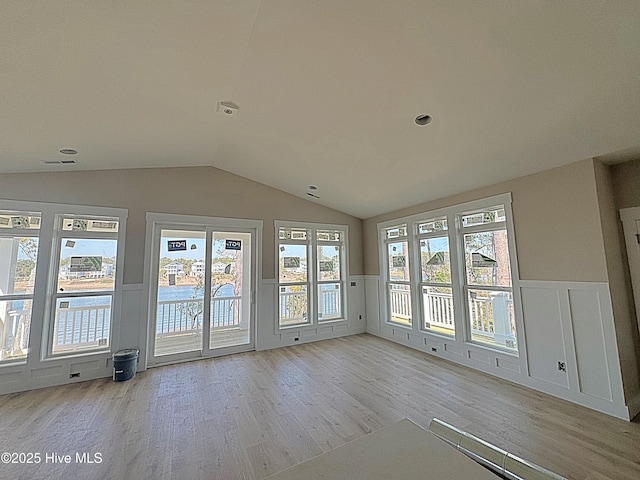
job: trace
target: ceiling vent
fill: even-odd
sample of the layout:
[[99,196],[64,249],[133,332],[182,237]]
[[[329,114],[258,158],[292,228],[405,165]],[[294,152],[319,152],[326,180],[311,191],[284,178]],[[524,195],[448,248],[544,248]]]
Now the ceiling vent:
[[43,163],[46,164],[50,165],[61,164],[74,164],[77,162],[74,160],[68,160],[64,159],[66,160],[44,160]]

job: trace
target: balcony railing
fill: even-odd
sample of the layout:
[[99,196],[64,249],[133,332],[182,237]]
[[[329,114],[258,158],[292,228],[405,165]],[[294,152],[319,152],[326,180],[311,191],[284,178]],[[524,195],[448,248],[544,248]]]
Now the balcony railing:
[[[451,330],[455,329],[454,320],[453,299],[451,294],[436,292],[424,291],[423,298],[425,309],[425,320],[428,327],[439,327]],[[492,308],[492,298],[471,298],[469,302],[470,322],[472,334],[479,334],[493,339],[495,333]],[[403,319],[410,318],[410,308],[411,302],[410,291],[391,288],[390,293],[390,300],[392,317]],[[509,299],[508,303],[513,304]]]
[[[54,352],[91,347],[107,346],[108,342],[111,320],[111,306],[89,306],[58,309],[54,334]],[[169,335],[179,333],[196,333],[201,331],[203,312],[203,300],[178,300],[162,301],[157,303],[156,331],[157,335]],[[232,297],[216,297],[211,299],[211,329],[220,329],[240,326],[240,310],[241,296]]]
[[[307,294],[305,291],[301,292],[285,292],[280,293],[279,305],[280,325],[293,325],[307,322],[307,312],[308,308],[307,301]],[[334,289],[320,290],[319,306],[320,320],[331,320],[341,318],[342,314],[340,289]]]
[[[157,335],[192,332],[199,332],[202,325],[204,300],[177,300],[161,301],[157,303],[156,330]],[[210,329],[218,329],[236,327],[240,326],[241,320],[240,312],[241,296],[215,297],[211,299],[210,312],[211,320]]]
[[79,349],[89,347],[104,347],[108,346],[111,321],[111,305],[99,305],[97,306],[82,306],[57,309],[53,341],[53,352]]
[[28,348],[29,332],[29,327],[31,316],[31,311],[29,310],[8,310],[4,319],[0,318],[1,331],[2,333],[0,355],[0,360],[7,358],[19,358],[25,356]]
[[280,306],[279,311],[280,325],[293,325],[307,322],[307,309],[308,311],[307,295],[306,291],[297,292],[281,292],[279,298]]

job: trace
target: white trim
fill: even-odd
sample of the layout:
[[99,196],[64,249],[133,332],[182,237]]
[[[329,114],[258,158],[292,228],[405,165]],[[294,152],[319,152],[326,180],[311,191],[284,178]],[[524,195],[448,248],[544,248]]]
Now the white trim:
[[[376,316],[382,309],[379,293],[382,282],[380,275],[365,275],[367,296],[366,301],[367,333],[375,335],[443,359],[537,390],[628,421],[640,412],[640,394],[625,405],[613,319],[613,315],[607,282],[522,281],[519,289],[548,289],[557,291],[561,301],[558,312],[562,319],[567,363],[568,386],[564,387],[530,376],[527,357],[521,354],[520,358],[492,349],[484,349],[479,345],[467,343],[460,344],[452,339],[422,331],[415,332],[384,324],[381,319],[377,321]],[[594,330],[602,328],[602,344],[606,358],[597,360],[607,366],[606,377],[598,380],[609,382],[611,398],[600,397],[584,392],[579,380],[577,349],[581,348],[583,353],[591,349],[593,345],[576,345],[569,295],[571,291],[588,292],[590,298],[599,305],[600,325],[592,325]],[[525,345],[528,354],[536,354],[536,349],[529,345]],[[528,310],[524,315],[525,320],[532,313]]]
[[[490,197],[378,223],[377,228],[380,247],[378,251],[381,281],[380,290],[381,306],[381,328],[388,328],[412,331],[415,336],[418,332],[438,338],[452,339],[445,335],[439,335],[423,328],[425,316],[422,299],[422,281],[420,247],[419,243],[421,239],[435,236],[448,237],[451,272],[451,284],[442,285],[452,289],[452,298],[455,322],[455,342],[461,350],[468,344],[482,350],[494,350],[512,357],[516,356],[526,361],[526,345],[522,314],[516,244],[510,192]],[[468,233],[506,229],[508,242],[511,276],[511,287],[486,287],[487,290],[504,290],[512,293],[518,352],[473,342],[470,329],[467,296],[467,289],[477,287],[467,285],[465,267],[464,235]],[[409,285],[411,292],[412,321],[411,326],[390,322],[391,317],[388,287],[391,283]],[[391,281],[388,277],[388,244],[404,241],[408,244],[407,253],[410,277],[409,281]],[[505,211],[505,221],[469,227],[461,227],[459,219],[461,215],[497,206],[502,205]],[[418,224],[443,217],[447,219],[447,230],[431,234],[419,234]],[[406,225],[407,235],[388,239],[384,231]]]
[[[620,210],[620,215],[623,225],[623,233],[626,247],[628,264],[631,279],[631,283],[636,314],[636,318],[640,317],[640,233],[638,225],[640,222],[640,207],[632,207]],[[637,326],[640,331],[640,322],[637,322]]]
[[[349,225],[274,220],[274,242],[276,295],[275,304],[275,318],[273,334],[277,335],[289,333],[301,328],[311,328],[334,324],[347,324],[349,315],[348,297],[349,279]],[[281,326],[279,309],[280,303],[280,286],[295,285],[302,285],[302,282],[280,282],[280,246],[284,243],[291,245],[305,245],[307,252],[307,279],[305,283],[307,287],[308,309],[308,322],[293,325]],[[340,257],[341,278],[339,282],[321,281],[317,280],[317,246],[338,246],[335,242],[317,240],[317,230],[335,230],[343,233],[343,238],[339,245],[341,246]],[[318,316],[318,286],[324,283],[339,283],[341,287],[341,298],[342,318],[319,321]],[[280,228],[289,228],[307,231],[307,240],[292,239],[280,240],[279,235]]]
[[[128,210],[121,208],[54,203],[7,200],[0,199],[0,210],[38,212],[41,216],[40,229],[20,230],[27,236],[37,236],[39,240],[31,316],[32,320],[29,343],[29,354],[26,361],[8,363],[0,366],[0,394],[21,391],[48,386],[68,384],[111,375],[112,369],[109,364],[112,353],[119,348],[120,340],[119,335],[122,318],[122,303],[125,241]],[[55,221],[57,215],[117,217],[119,221],[119,230],[111,235],[118,240],[115,287],[111,293],[113,297],[109,349],[104,349],[54,355],[46,355],[49,348],[49,328],[52,324],[50,295],[52,286],[57,278],[57,272],[53,266],[56,261],[54,240],[58,226]],[[64,236],[81,236],[77,230],[61,231]],[[69,378],[72,373],[79,373],[79,377]],[[102,236],[98,231],[95,236]]]
[[[377,224],[379,228],[387,228],[399,225],[405,223],[409,224],[414,222],[427,220],[434,217],[443,216],[459,213],[466,213],[469,211],[497,204],[505,204],[505,206],[512,203],[512,196],[510,191],[502,194],[475,200],[458,204],[418,213],[407,216],[381,222]],[[453,225],[449,225],[449,229],[453,228]],[[425,218],[426,215],[430,218]]]
[[[144,347],[141,346],[141,355],[144,360],[144,368],[201,358],[208,358],[230,353],[255,350],[256,341],[256,329],[257,301],[262,270],[262,236],[263,220],[213,217],[146,212],[146,224],[144,272],[145,314],[140,326],[141,339],[144,343]],[[205,245],[211,244],[212,232],[234,232],[251,234],[252,244],[250,303],[250,343],[236,347],[227,347],[213,350],[206,348],[206,339],[203,331],[203,347],[202,351],[171,355],[165,358],[154,357],[155,329],[151,323],[155,324],[155,307],[157,299],[152,289],[157,283],[158,272],[156,266],[159,259],[160,245],[160,230],[165,229],[181,229],[181,228],[204,232],[205,236]],[[210,254],[208,246],[205,253],[210,260]],[[205,314],[209,311],[205,304]]]

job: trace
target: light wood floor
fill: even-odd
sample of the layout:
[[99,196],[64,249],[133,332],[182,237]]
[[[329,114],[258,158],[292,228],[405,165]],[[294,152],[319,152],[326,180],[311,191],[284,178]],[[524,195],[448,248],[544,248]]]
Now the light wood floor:
[[95,479],[247,479],[262,478],[404,418],[426,427],[434,416],[571,479],[640,479],[640,424],[622,421],[482,374],[372,336],[364,334],[263,352],[254,352],[152,369],[138,374],[129,382],[115,383],[104,379],[0,397],[0,452],[50,452],[75,456],[75,452],[102,453],[101,465],[55,464],[13,465],[0,464],[0,478]]

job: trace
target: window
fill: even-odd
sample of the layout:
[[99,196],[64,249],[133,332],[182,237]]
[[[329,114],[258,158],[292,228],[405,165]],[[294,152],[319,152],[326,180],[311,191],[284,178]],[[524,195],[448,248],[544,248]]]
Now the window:
[[39,234],[41,214],[33,212],[3,211],[0,214],[0,362],[24,361],[28,357],[31,319],[39,241]]
[[406,326],[412,326],[412,306],[409,243],[407,235],[407,225],[389,227],[384,232],[386,260],[385,264],[386,270],[386,289],[389,301],[389,322]]
[[312,224],[300,225],[291,225],[277,221],[278,255],[278,277],[279,299],[278,303],[279,319],[278,325],[282,328],[301,325],[341,320],[345,318],[345,306],[344,297],[346,281],[346,227],[334,226],[321,226]]
[[381,241],[380,259],[387,309],[385,323],[409,328],[416,332],[450,337],[451,341],[487,347],[518,355],[519,305],[514,297],[513,272],[517,275],[512,228],[510,196],[507,194],[378,224]]
[[470,335],[472,342],[509,349],[517,352],[517,340],[514,309],[510,258],[504,205],[500,205],[470,213],[460,214],[460,233],[463,239],[465,275],[463,279],[465,295],[467,300]]
[[339,230],[316,230],[316,237],[316,273],[318,301],[317,316],[319,322],[335,320],[344,318],[343,311],[344,272],[343,274],[344,234]]
[[4,200],[0,200],[0,368],[37,368],[47,358],[89,353],[106,356],[116,345],[119,326],[120,292],[127,211],[123,209]]
[[448,232],[448,223],[445,215],[425,222],[417,223],[418,239],[420,246],[420,259],[421,275],[419,289],[422,294],[422,317],[424,329],[447,335],[455,335],[454,307],[453,300],[452,278]]
[[50,353],[55,355],[83,351],[109,349],[112,330],[112,316],[116,279],[119,219],[114,217],[81,216],[80,215],[56,215],[54,240],[55,256],[52,281],[55,287],[50,297],[50,309],[52,313],[50,333]]

